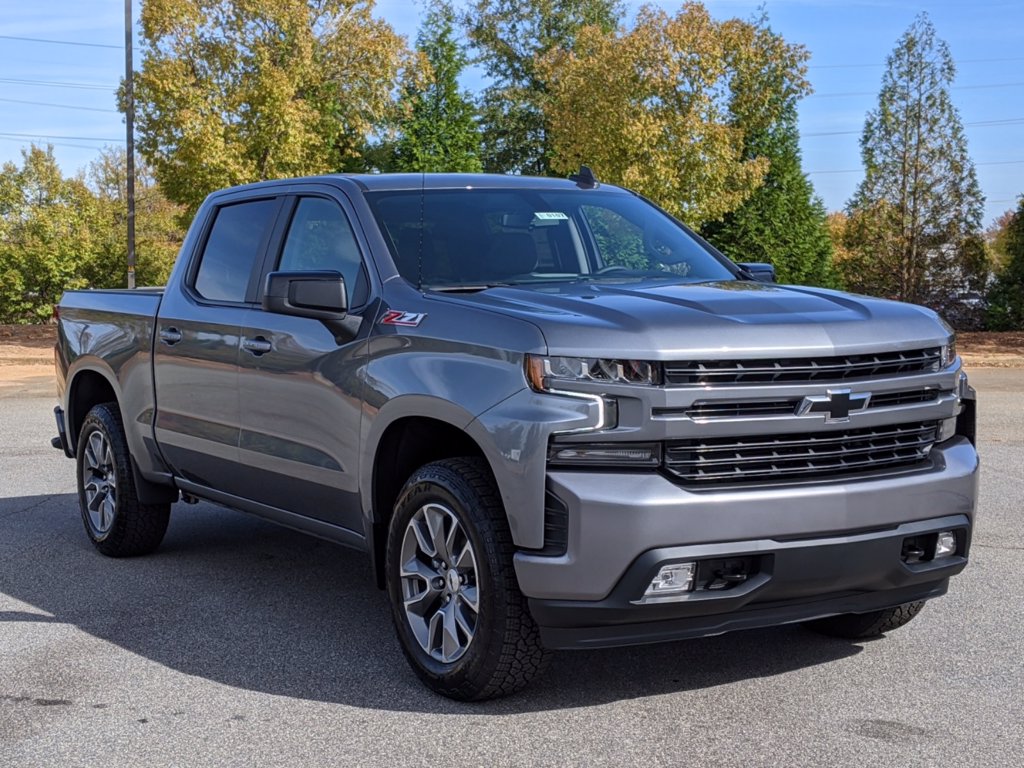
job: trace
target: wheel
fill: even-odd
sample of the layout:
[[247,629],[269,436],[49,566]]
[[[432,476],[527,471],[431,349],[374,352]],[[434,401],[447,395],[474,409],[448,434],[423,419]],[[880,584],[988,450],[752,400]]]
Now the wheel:
[[104,555],[120,557],[148,554],[159,546],[168,527],[170,504],[143,504],[137,498],[131,463],[120,412],[115,402],[93,406],[86,417],[79,435],[77,449],[77,483],[82,518],[87,533],[94,546]]
[[545,668],[549,656],[540,643],[539,632],[517,583],[512,560],[514,550],[504,510],[494,481],[484,460],[476,458],[457,458],[430,463],[413,473],[402,490],[389,526],[386,561],[387,586],[395,625],[406,658],[419,678],[436,693],[458,700],[481,700],[508,695],[521,689]]
[[846,614],[805,622],[804,626],[813,631],[830,636],[851,639],[870,639],[901,627],[910,621],[920,612],[924,605],[924,601],[917,601],[886,609],[863,614]]

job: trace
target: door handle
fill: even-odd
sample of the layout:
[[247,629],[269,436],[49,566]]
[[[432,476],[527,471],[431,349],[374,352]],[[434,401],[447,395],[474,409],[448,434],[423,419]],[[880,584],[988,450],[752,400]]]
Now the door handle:
[[262,355],[272,350],[272,345],[270,341],[261,336],[254,339],[242,339],[241,346],[247,351],[256,356]]
[[182,340],[182,333],[175,328],[172,327],[160,330],[159,335],[160,341],[168,345],[172,346]]

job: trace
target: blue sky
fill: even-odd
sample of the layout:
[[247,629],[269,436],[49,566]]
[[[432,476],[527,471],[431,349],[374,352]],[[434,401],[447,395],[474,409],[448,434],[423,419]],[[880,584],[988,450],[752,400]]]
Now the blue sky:
[[[918,12],[926,10],[959,65],[952,97],[961,114],[983,192],[987,196],[985,224],[1014,205],[1024,188],[1024,28],[1024,3],[1019,0],[849,0],[766,0],[771,26],[789,41],[806,46],[811,54],[809,77],[816,92],[800,104],[802,165],[830,210],[842,209],[862,175],[858,141],[866,113],[875,103],[886,56]],[[104,144],[123,141],[124,125],[114,106],[113,91],[124,71],[123,0],[50,0],[41,4],[4,2],[0,10],[0,161],[20,159],[20,149],[33,140],[54,143],[55,154],[67,174],[83,168]],[[415,37],[421,5],[407,0],[377,0],[375,13],[412,41]],[[762,0],[711,0],[705,3],[715,17],[751,17]],[[60,45],[9,39],[13,37],[68,41],[93,45]],[[681,3],[662,1],[654,3],[673,13]],[[479,85],[479,78],[469,75],[470,84]],[[629,2],[630,14],[641,3]]]

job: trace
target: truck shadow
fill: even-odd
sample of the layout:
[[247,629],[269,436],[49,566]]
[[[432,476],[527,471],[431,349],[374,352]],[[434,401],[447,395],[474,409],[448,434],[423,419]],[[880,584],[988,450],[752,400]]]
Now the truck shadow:
[[247,690],[373,709],[436,713],[506,714],[591,706],[622,700],[719,686],[739,680],[772,676],[848,657],[861,651],[856,644],[819,637],[798,628],[750,631],[706,639],[642,647],[556,654],[547,674],[518,696],[485,704],[465,705],[437,697],[422,687],[405,662],[394,634],[385,596],[372,584],[364,555],[207,504],[175,506],[166,540],[156,555],[119,561],[96,554],[82,531],[75,495],[0,498],[0,591],[52,617],[23,610],[0,611],[0,621],[60,621],[176,671]]

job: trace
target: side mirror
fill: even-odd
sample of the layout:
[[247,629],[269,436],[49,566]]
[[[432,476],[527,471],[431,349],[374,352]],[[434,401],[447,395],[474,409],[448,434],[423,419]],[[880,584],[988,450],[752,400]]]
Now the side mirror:
[[760,282],[773,283],[776,281],[776,273],[773,265],[765,263],[737,263],[737,266],[749,274],[755,280]]
[[261,307],[266,311],[287,315],[326,320],[343,319],[347,311],[347,296],[344,278],[339,271],[311,271],[307,272],[276,272],[268,274]]

